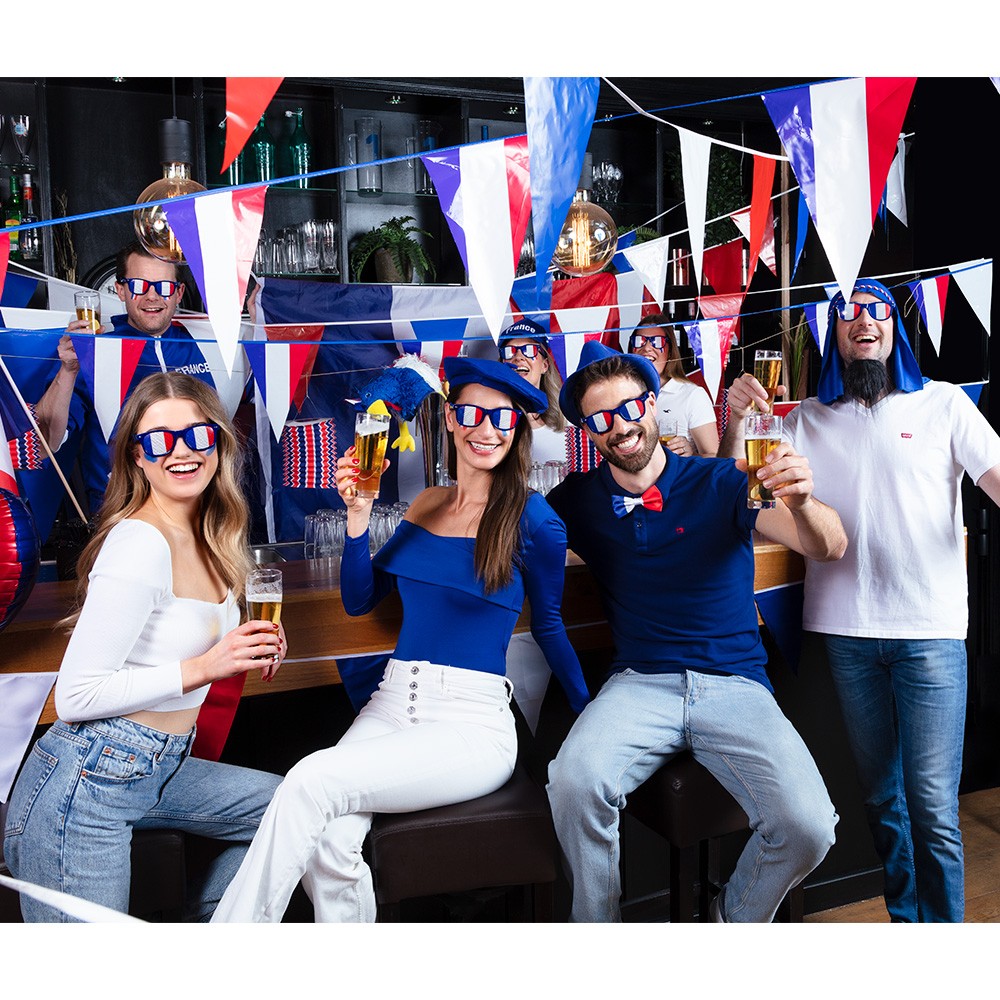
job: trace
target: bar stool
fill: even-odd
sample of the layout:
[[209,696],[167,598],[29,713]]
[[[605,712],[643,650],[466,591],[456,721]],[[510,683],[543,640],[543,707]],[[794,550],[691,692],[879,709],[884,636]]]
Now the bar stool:
[[[668,841],[669,848],[669,914],[671,922],[695,922],[695,886],[698,890],[697,919],[704,923],[710,920],[709,907],[713,893],[719,841],[725,836],[749,830],[749,822],[745,812],[713,775],[686,751],[670,760],[629,796],[625,811]],[[789,892],[776,919],[789,922],[802,920],[802,889],[800,885]]]
[[526,903],[524,918],[540,922],[552,920],[554,885],[557,876],[559,853],[546,795],[519,760],[509,781],[496,792],[466,802],[407,814],[376,814],[369,836],[368,849],[380,922],[399,921],[401,901],[434,895],[500,887],[525,887]]
[[[131,884],[128,913],[141,919],[156,922],[179,921],[182,916],[185,898],[185,845],[183,833],[171,830],[150,830],[134,832],[131,849]],[[0,923],[22,922],[18,893],[0,886]],[[3,828],[7,807],[7,803],[0,803],[0,874],[11,876],[3,858]]]

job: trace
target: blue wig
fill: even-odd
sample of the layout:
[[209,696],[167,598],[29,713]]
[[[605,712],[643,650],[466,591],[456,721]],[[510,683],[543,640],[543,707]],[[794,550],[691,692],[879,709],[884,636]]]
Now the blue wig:
[[[868,293],[893,306],[893,343],[891,355],[887,365],[894,388],[904,392],[921,391],[924,382],[901,320],[899,310],[889,289],[875,279],[859,279],[854,286],[854,292]],[[844,395],[843,364],[838,347],[835,328],[839,308],[846,304],[843,295],[839,290],[830,302],[825,346],[817,391],[818,400],[826,404],[832,404]]]

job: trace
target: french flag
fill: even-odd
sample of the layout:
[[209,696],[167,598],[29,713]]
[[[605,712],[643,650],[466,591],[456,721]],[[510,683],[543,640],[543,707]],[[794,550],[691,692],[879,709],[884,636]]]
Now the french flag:
[[307,342],[246,342],[244,346],[250,363],[254,379],[267,412],[275,439],[279,441],[301,377],[316,346]]
[[239,349],[242,308],[260,232],[267,188],[261,186],[239,190],[229,190],[190,198],[169,200],[162,205],[168,222],[184,252],[185,259],[204,301],[228,373],[232,375]]
[[849,299],[858,276],[915,83],[917,78],[853,78],[761,95],[782,143],[845,301]]
[[531,212],[531,202],[527,136],[520,136],[465,145],[439,152],[423,154],[421,158],[433,181],[442,208],[469,276],[469,281],[493,339],[497,341],[503,327],[516,268]]
[[118,337],[106,334],[98,336],[91,334],[70,334],[80,365],[80,371],[93,397],[95,408],[104,437],[109,442],[146,341],[142,339]]
[[940,347],[950,274],[945,274],[908,284],[915,300],[929,336],[936,352],[940,354]]

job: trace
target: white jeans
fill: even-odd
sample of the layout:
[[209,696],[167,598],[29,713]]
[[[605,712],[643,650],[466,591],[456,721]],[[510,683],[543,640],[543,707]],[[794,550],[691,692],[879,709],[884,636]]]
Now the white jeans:
[[505,677],[451,666],[390,659],[381,685],[336,746],[309,755],[291,769],[276,792],[240,868],[215,911],[213,922],[279,922],[300,878],[314,905],[316,922],[368,922],[375,920],[375,902],[370,871],[362,856],[362,846],[375,812],[403,813],[469,800],[500,788],[512,774],[517,752],[514,718],[509,707],[511,688]]

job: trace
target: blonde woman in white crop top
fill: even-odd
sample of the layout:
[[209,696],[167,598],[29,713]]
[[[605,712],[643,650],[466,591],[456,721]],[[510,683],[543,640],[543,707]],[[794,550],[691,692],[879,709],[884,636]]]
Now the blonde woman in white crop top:
[[[15,785],[5,825],[4,857],[16,877],[125,911],[129,901],[131,834],[137,828],[174,828],[230,842],[187,902],[190,919],[208,920],[239,864],[281,777],[190,756],[199,709],[213,681],[259,669],[267,679],[278,669],[287,649],[283,630],[261,621],[241,623],[239,596],[250,563],[247,542],[248,514],[240,483],[240,447],[215,391],[191,376],[168,372],[143,379],[123,408],[112,444],[112,470],[95,534],[78,561],[79,611],[69,619],[73,630],[56,684],[57,720],[32,748]],[[60,921],[68,918],[54,908],[22,895],[22,911],[26,921]]]

